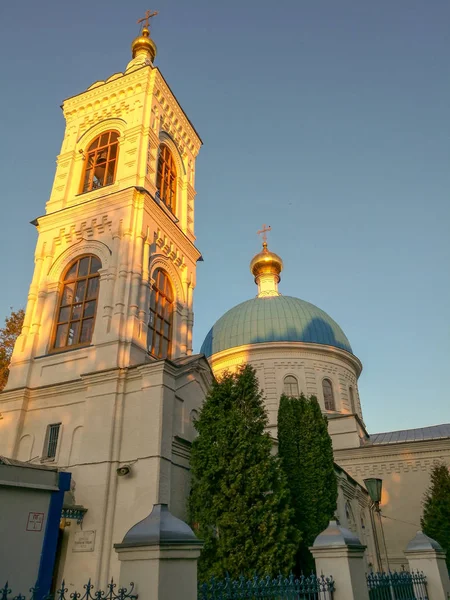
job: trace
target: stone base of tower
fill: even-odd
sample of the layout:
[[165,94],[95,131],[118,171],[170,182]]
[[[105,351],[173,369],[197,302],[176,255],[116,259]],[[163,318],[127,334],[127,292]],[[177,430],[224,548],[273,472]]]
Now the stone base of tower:
[[[111,577],[118,578],[118,561],[112,545],[121,541],[130,527],[147,515],[154,504],[167,503],[174,515],[186,519],[186,501],[189,491],[189,448],[195,434],[193,421],[211,383],[212,375],[207,360],[199,355],[172,360],[161,360],[124,369],[115,369],[82,374],[77,379],[57,385],[11,390],[0,395],[0,455],[40,464],[50,464],[72,473],[72,502],[87,509],[81,525],[74,520],[63,522],[64,527],[57,578],[64,578],[69,591],[80,588],[90,577],[95,585],[104,585]],[[49,442],[49,426],[60,424],[54,458],[45,459]]]

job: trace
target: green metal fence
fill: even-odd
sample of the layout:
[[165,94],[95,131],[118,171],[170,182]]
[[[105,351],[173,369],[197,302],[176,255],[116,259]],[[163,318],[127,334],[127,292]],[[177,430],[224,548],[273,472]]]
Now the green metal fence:
[[256,576],[250,579],[243,577],[236,579],[227,578],[220,580],[212,578],[209,582],[199,585],[198,592],[198,600],[303,600],[333,600],[334,582],[331,577],[319,576],[313,574],[308,577],[302,576],[297,578],[292,575],[285,577],[280,575],[276,578]]
[[427,589],[426,578],[423,573],[415,572],[405,572],[371,573],[366,576],[370,600],[429,600]]

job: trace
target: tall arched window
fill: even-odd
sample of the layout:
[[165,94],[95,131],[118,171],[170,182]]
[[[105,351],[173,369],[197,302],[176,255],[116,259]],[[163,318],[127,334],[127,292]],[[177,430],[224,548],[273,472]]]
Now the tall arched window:
[[335,411],[335,403],[333,390],[332,383],[329,379],[324,379],[322,383],[324,400],[325,410]]
[[349,388],[349,392],[350,408],[352,414],[354,414],[356,413],[356,409],[354,393],[353,387],[350,386]]
[[171,354],[173,307],[174,300],[173,296],[172,287],[168,275],[160,269],[157,269],[154,274],[154,282],[151,295],[148,346],[148,350],[155,358],[168,358]]
[[101,266],[100,260],[91,254],[80,258],[71,264],[65,273],[62,283],[62,288],[59,303],[53,345],[53,349],[60,349],[68,347],[87,345],[91,342],[95,320],[99,287],[99,270]]
[[176,203],[176,180],[177,176],[175,162],[171,152],[165,144],[161,144],[157,169],[157,175],[156,186],[159,192],[159,196],[166,206],[170,209],[172,213],[175,213]]
[[85,168],[82,183],[82,193],[97,189],[114,183],[116,170],[118,150],[118,140],[119,134],[115,131],[108,131],[98,135],[88,148],[85,154]]
[[283,392],[285,396],[298,397],[299,395],[299,388],[297,379],[293,376],[289,375],[284,378]]

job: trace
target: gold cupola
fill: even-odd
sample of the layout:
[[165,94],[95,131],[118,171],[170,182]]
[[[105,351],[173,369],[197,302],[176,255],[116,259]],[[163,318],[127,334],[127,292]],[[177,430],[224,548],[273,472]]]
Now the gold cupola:
[[131,46],[132,54],[132,59],[128,65],[127,64],[126,72],[147,65],[152,65],[155,59],[157,52],[157,48],[155,43],[150,36],[150,19],[159,13],[156,11],[151,12],[147,10],[144,18],[138,20],[137,23],[141,25],[142,27],[140,34],[134,39]]
[[264,234],[263,243],[263,250],[254,256],[250,264],[250,269],[255,279],[255,282],[258,286],[258,297],[266,297],[279,296],[278,287],[280,280],[280,274],[283,268],[283,261],[278,255],[268,250],[268,246],[265,233],[271,230],[264,227],[259,233]]
[[140,35],[134,39],[131,46],[132,54],[133,59],[141,56],[145,58],[149,58],[153,64],[157,51],[156,45],[150,37],[150,31],[148,27],[143,27]]

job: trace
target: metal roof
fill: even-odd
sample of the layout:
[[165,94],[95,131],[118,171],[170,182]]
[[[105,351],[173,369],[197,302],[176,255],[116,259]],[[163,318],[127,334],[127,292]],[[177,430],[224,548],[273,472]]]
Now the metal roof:
[[372,434],[368,443],[372,445],[391,444],[440,439],[450,438],[450,424],[442,424],[438,425],[420,428]]
[[249,344],[290,341],[322,344],[337,347],[352,353],[350,343],[339,325],[327,314],[316,306],[300,299],[288,296],[279,296],[275,297],[258,297],[239,304],[223,315],[215,324],[207,335],[200,351],[208,357],[224,350]]

